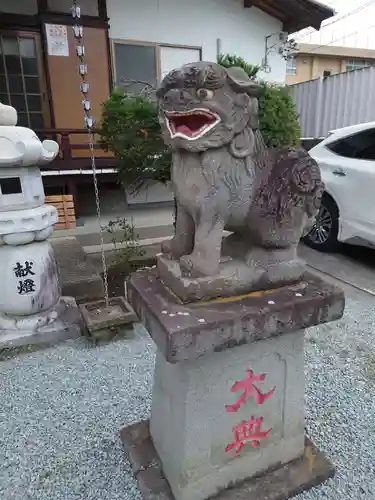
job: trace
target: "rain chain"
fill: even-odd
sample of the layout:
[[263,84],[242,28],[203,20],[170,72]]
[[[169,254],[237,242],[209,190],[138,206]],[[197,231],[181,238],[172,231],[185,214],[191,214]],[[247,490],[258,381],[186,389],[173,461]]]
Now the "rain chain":
[[85,64],[84,29],[80,23],[81,13],[81,9],[74,0],[73,2],[72,9],[72,16],[75,21],[73,27],[73,31],[76,42],[76,51],[79,62],[79,73],[81,77],[80,90],[83,98],[82,103],[84,111],[84,122],[88,132],[88,136],[95,194],[97,214],[99,225],[102,263],[103,269],[104,293],[105,302],[107,308],[109,303],[108,280],[107,268],[104,249],[103,231],[101,221],[101,216],[100,203],[95,158],[93,128],[94,124],[94,120],[91,113],[91,102],[89,96],[89,85],[87,81],[87,64]]

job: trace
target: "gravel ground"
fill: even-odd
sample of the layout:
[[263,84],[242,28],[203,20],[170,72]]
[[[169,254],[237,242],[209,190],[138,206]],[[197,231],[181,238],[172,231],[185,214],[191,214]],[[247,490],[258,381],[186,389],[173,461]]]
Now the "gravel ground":
[[[141,327],[131,339],[121,340],[98,347],[89,347],[83,339],[35,352],[21,353],[14,357],[0,360],[1,399],[0,408],[0,499],[5,500],[141,500],[119,441],[119,430],[122,426],[148,417],[151,403],[150,397],[154,357],[154,346]],[[375,299],[363,294],[357,298],[348,299],[345,317],[337,323],[310,329],[307,335],[306,351],[307,401],[307,426],[313,441],[334,460],[338,468],[336,477],[321,487],[298,496],[298,500],[337,500],[360,499],[373,500],[375,496],[375,342],[372,334],[375,330]]]

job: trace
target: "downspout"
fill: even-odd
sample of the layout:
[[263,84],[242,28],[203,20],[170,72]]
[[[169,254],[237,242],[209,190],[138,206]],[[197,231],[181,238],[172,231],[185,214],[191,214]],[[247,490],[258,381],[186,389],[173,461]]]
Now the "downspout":
[[217,38],[216,41],[216,57],[218,58],[222,53],[222,40],[219,38]]

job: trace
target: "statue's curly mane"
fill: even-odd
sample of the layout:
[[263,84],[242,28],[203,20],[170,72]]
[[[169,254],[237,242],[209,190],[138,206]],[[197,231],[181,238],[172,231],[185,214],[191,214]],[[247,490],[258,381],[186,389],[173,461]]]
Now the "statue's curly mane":
[[225,71],[219,71],[217,67],[209,65],[204,68],[198,67],[194,65],[187,65],[179,69],[174,70],[164,77],[162,83],[157,92],[157,96],[160,97],[164,94],[171,88],[199,88],[203,87],[210,90],[214,90],[223,86],[225,82]]
[[279,222],[283,220],[285,216],[289,216],[292,209],[296,206],[303,207],[309,217],[313,216],[319,207],[324,188],[321,178],[319,166],[303,149],[277,149],[265,151],[259,162],[260,166],[263,171],[262,181],[253,203],[258,204],[264,216],[273,217]]

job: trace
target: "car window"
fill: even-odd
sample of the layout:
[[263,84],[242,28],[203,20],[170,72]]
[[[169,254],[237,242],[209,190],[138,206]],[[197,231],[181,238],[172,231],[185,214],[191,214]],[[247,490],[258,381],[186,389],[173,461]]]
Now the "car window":
[[375,160],[375,129],[369,129],[339,140],[331,144],[327,145],[327,148],[338,155],[350,158],[369,160]]

